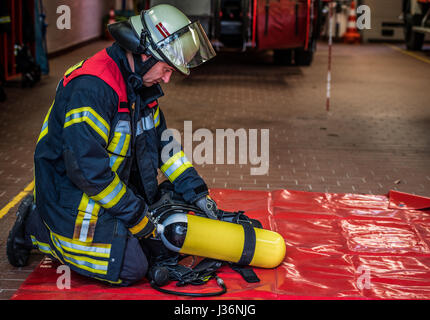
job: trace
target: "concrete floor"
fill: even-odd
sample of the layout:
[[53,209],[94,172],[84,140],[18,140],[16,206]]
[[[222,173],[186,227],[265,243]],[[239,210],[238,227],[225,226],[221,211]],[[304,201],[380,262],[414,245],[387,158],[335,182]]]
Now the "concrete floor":
[[[309,67],[283,67],[272,65],[270,53],[225,53],[193,72],[188,79],[176,74],[170,83],[163,86],[166,96],[159,101],[170,127],[183,131],[185,121],[192,121],[193,129],[206,128],[215,133],[216,129],[259,129],[270,129],[269,172],[264,175],[250,175],[250,168],[259,166],[249,163],[240,165],[237,156],[234,164],[211,164],[195,165],[210,187],[248,190],[287,189],[315,192],[385,194],[391,189],[430,197],[430,48],[411,56],[384,44],[368,44],[359,46],[335,45],[333,51],[331,112],[325,110],[327,62],[328,47],[320,42],[313,65]],[[108,42],[97,42],[50,61],[51,74],[33,89],[21,89],[18,82],[7,86],[8,101],[0,104],[0,169],[0,209],[5,206],[33,180],[32,155],[42,122],[54,96],[55,88],[61,76],[68,67],[108,45]],[[30,267],[15,269],[9,265],[4,254],[7,235],[15,219],[14,208],[0,220],[0,299],[9,299],[26,277],[43,257],[38,253],[32,257]]]

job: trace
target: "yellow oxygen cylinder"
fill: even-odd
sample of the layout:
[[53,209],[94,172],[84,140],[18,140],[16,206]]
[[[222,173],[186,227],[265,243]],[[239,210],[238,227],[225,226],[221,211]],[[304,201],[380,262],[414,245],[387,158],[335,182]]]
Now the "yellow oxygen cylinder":
[[194,215],[178,213],[170,216],[161,224],[157,225],[157,233],[161,235],[161,239],[166,247],[171,250],[179,253],[199,256],[263,268],[272,268],[276,267],[283,261],[286,249],[284,240],[280,234],[272,231],[253,227],[247,224],[244,225],[211,219]]

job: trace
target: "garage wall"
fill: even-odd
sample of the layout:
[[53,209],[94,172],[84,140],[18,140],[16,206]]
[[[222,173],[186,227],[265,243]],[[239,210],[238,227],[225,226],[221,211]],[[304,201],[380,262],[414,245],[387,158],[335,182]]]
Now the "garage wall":
[[150,0],[150,7],[161,4],[168,4],[172,5],[176,7],[187,15],[194,16],[200,16],[211,15],[211,0],[190,0],[186,1],[182,0]]
[[364,30],[362,33],[364,41],[381,40],[404,40],[403,27],[403,21],[399,17],[402,13],[402,0],[362,0],[362,4],[369,6],[371,10],[371,30]]
[[[111,6],[115,5],[115,0],[43,0],[46,14],[46,20],[48,24],[47,35],[47,41],[48,53],[53,53],[81,43],[101,36],[103,32],[102,21],[103,16],[107,14]],[[57,13],[57,8],[62,5],[66,5],[70,7],[71,29],[57,29],[57,19],[62,15]]]

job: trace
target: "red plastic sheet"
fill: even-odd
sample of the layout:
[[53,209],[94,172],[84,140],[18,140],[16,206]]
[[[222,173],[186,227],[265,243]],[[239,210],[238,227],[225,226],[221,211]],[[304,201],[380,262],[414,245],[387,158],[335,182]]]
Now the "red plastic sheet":
[[[408,195],[400,200],[404,205],[399,207],[398,194],[390,192],[388,196],[380,195],[368,195],[315,193],[281,190],[272,192],[213,189],[210,193],[222,209],[229,210],[245,210],[248,215],[261,221],[264,227],[279,232],[285,238],[287,249],[286,256],[282,264],[276,269],[254,269],[262,282],[249,284],[227,266],[220,269],[219,275],[226,283],[228,292],[217,299],[430,299],[430,210],[419,210],[411,209],[415,200],[430,199]],[[129,288],[118,288],[72,273],[70,289],[57,289],[57,281],[61,274],[57,274],[57,264],[45,259],[28,278],[12,299],[191,299],[182,297],[163,294],[152,289],[146,279]],[[211,280],[206,286],[179,288],[169,285],[169,289],[183,289],[193,292],[218,291],[215,281]]]

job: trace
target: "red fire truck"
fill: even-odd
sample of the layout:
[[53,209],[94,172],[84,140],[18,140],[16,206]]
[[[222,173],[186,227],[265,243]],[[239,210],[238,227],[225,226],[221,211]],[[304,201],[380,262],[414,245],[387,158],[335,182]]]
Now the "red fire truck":
[[310,65],[316,48],[316,43],[320,30],[320,24],[322,0],[186,0],[149,0],[145,2],[147,8],[162,3],[174,5],[192,19],[199,19],[215,48],[219,50],[236,48],[243,51],[255,49],[260,50],[274,50],[274,61],[281,64],[290,64],[294,61],[296,65]]

